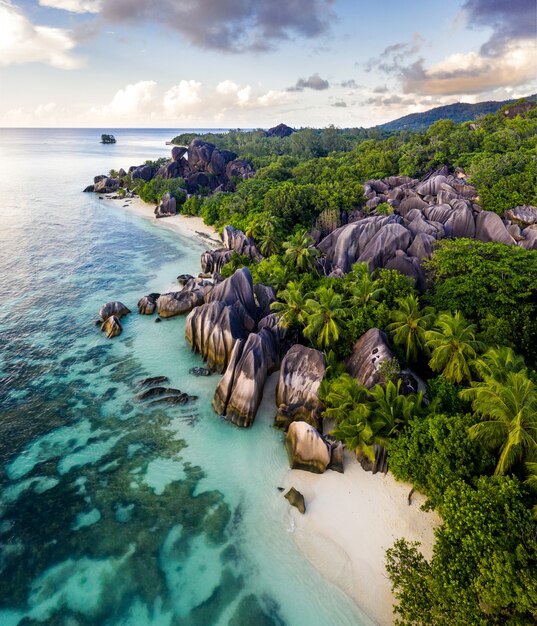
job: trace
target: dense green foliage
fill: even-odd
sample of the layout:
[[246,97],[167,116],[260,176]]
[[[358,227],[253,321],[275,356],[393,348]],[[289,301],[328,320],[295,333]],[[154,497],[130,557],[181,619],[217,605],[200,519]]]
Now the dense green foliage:
[[474,486],[460,480],[447,486],[440,509],[444,522],[436,532],[436,540],[431,561],[427,562],[415,546],[400,539],[387,553],[387,567],[399,604],[395,609],[401,618],[399,624],[425,624],[433,626],[473,626],[504,625],[520,626],[534,624],[537,618],[537,539],[531,514],[524,501],[525,494],[517,478],[482,476]]
[[474,240],[457,239],[439,241],[434,256],[426,265],[430,274],[431,288],[427,295],[432,305],[438,308],[461,312],[466,317],[477,324],[482,340],[491,345],[509,345],[527,358],[530,363],[535,364],[537,356],[537,326],[535,322],[537,314],[537,254],[524,248],[495,243],[484,243]]
[[163,179],[157,177],[146,183],[139,185],[136,190],[141,199],[145,202],[149,203],[158,204],[161,200],[164,194],[168,192],[175,198],[178,206],[184,204],[186,200],[185,182],[182,178],[168,179]]

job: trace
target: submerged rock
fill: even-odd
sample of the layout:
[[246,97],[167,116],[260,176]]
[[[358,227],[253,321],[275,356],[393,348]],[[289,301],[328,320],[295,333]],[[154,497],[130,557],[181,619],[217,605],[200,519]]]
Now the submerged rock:
[[316,473],[324,473],[330,461],[330,451],[328,446],[316,429],[305,422],[301,421],[295,421],[290,424],[285,440],[285,445],[291,469],[300,469]]
[[276,393],[277,414],[275,420],[275,425],[286,429],[292,421],[303,421],[321,430],[321,412],[322,406],[319,400],[318,393],[319,387],[325,373],[326,361],[323,353],[305,346],[297,344],[290,348],[282,361]]
[[204,376],[210,376],[211,372],[209,368],[203,367],[192,367],[194,368],[190,368],[189,373],[197,377]]
[[153,397],[159,395],[165,395],[165,394],[178,396],[183,394],[179,389],[171,388],[167,388],[159,386],[155,386],[157,387],[152,387],[141,392],[136,396],[141,400]]
[[166,376],[156,376],[154,377],[150,377],[143,379],[142,380],[138,382],[138,386],[142,387],[146,386],[157,385],[163,383],[169,382],[169,378]]
[[292,486],[291,489],[283,496],[289,501],[290,505],[296,507],[300,513],[305,514],[306,510],[304,497],[302,493],[297,490]]

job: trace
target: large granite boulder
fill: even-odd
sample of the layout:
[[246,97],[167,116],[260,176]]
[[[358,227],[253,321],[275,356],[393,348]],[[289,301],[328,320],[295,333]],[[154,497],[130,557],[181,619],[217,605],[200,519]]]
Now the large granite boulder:
[[275,418],[275,425],[286,429],[292,421],[304,421],[321,431],[321,414],[322,406],[318,394],[319,387],[325,375],[326,361],[323,352],[297,344],[289,349],[282,361],[276,391],[276,398],[277,414]]
[[266,327],[258,332],[250,334],[245,341],[239,339],[235,344],[227,368],[215,392],[212,404],[216,412],[235,424],[242,427],[249,427],[253,422],[263,395],[263,391],[267,375],[279,367],[279,359],[280,349],[278,335]]
[[292,128],[283,123],[281,123],[276,126],[268,129],[265,133],[265,137],[276,137],[283,138],[291,135],[296,131]]
[[260,283],[256,283],[254,286],[254,292],[257,303],[258,304],[259,318],[263,318],[271,314],[271,310],[270,307],[272,303],[276,301],[276,292],[272,287],[264,285]]
[[161,294],[156,302],[158,310],[159,317],[163,318],[167,318],[183,314],[190,313],[194,308],[204,304],[204,290],[200,289],[182,289],[184,290]]
[[155,212],[156,217],[159,218],[166,217],[171,215],[175,215],[177,212],[176,198],[169,192],[166,192],[163,196],[159,205],[156,207]]
[[461,238],[475,238],[476,229],[475,220],[471,209],[467,201],[460,199],[455,199],[450,201],[450,205],[453,209],[451,214],[444,223],[445,237]]
[[442,184],[446,183],[447,179],[445,175],[434,175],[420,183],[416,188],[415,191],[421,196],[437,195],[441,189]]
[[101,331],[107,332],[106,333],[107,338],[112,338],[121,334],[122,328],[119,318],[115,315],[111,315],[102,323],[101,327]]
[[183,158],[179,160],[172,160],[167,163],[162,165],[157,171],[156,176],[166,179],[171,179],[180,177],[184,176],[187,163]]
[[188,149],[187,147],[183,146],[174,146],[171,151],[171,159],[174,161],[178,161],[182,159],[186,153]]
[[257,247],[254,240],[246,236],[244,232],[229,225],[224,227],[221,237],[225,247],[230,250],[234,251],[238,254],[248,256],[257,262],[261,261],[263,257]]
[[257,320],[257,307],[255,302],[252,276],[250,270],[246,267],[236,270],[234,274],[217,285],[207,294],[205,301],[208,303],[218,301],[230,306],[241,304],[244,309],[253,320]]
[[236,159],[228,163],[226,167],[226,175],[228,179],[236,177],[245,179],[253,177],[255,175],[255,171],[252,164],[248,160],[244,159]]
[[208,368],[219,373],[223,373],[229,362],[235,342],[246,338],[248,332],[243,325],[240,314],[235,307],[227,305],[220,301],[216,300],[204,304],[193,309],[186,319],[185,332],[186,338],[193,351],[198,352],[207,363]]
[[534,224],[537,224],[537,207],[529,205],[521,205],[516,207],[505,212],[505,218],[518,224],[522,226],[526,226]]
[[104,177],[99,179],[94,185],[93,191],[97,193],[112,193],[118,191],[121,184],[120,178]]
[[523,238],[518,244],[526,249],[531,250],[537,250],[537,227],[533,226],[532,227],[528,227],[521,231],[521,235]]
[[285,445],[291,469],[299,469],[319,474],[325,471],[330,462],[330,447],[324,440],[316,429],[312,426],[302,421],[291,422],[285,438]]
[[381,267],[385,267],[387,262],[394,256],[397,250],[406,251],[412,241],[412,237],[408,230],[401,224],[397,223],[392,223],[384,226],[376,233],[366,245],[358,258],[358,262],[367,262],[371,271]]
[[475,238],[484,242],[495,242],[504,243],[508,245],[516,245],[516,241],[514,239],[508,232],[505,225],[499,215],[493,212],[487,211],[483,211],[477,216],[476,223],[476,231]]
[[344,273],[350,272],[352,266],[359,258],[372,238],[385,226],[399,223],[403,220],[399,216],[391,215],[386,217],[378,216],[369,217],[343,226],[335,230],[322,240],[317,247],[326,257],[333,269],[339,269]]
[[412,279],[416,288],[421,292],[425,291],[425,274],[419,258],[409,256],[403,253],[400,253],[391,258],[385,265],[386,269],[395,270]]
[[199,191],[200,188],[210,189],[212,185],[212,180],[205,172],[201,171],[197,171],[189,175],[186,181],[186,186],[188,194],[194,194]]
[[214,149],[212,153],[210,161],[206,168],[208,172],[218,177],[225,176],[227,164],[237,158],[236,154],[228,150],[224,150]]
[[382,371],[382,364],[386,361],[393,359],[394,355],[389,346],[387,334],[377,328],[372,328],[362,335],[353,347],[351,354],[346,361],[346,369],[348,373],[366,387],[371,388],[377,384],[386,382]]
[[132,180],[141,179],[148,183],[154,177],[158,168],[154,166],[150,165],[142,165],[140,166],[135,166],[129,169],[130,176]]
[[114,316],[120,319],[131,311],[122,303],[118,301],[112,301],[102,306],[99,311],[99,315],[102,321],[106,321],[109,317]]
[[233,251],[226,248],[218,248],[220,249],[205,251],[201,256],[201,264],[202,272],[212,274],[216,272],[220,273],[224,265],[230,261],[232,256]]
[[142,297],[137,303],[138,309],[140,314],[147,315],[152,315],[156,308],[157,304],[156,304],[160,294],[151,294]]
[[198,138],[197,138],[192,141],[188,147],[188,164],[192,172],[207,171],[209,165],[211,161],[212,154],[215,149],[215,146]]
[[431,259],[433,252],[433,247],[435,240],[434,236],[422,233],[416,235],[412,243],[406,252],[413,257],[421,259]]

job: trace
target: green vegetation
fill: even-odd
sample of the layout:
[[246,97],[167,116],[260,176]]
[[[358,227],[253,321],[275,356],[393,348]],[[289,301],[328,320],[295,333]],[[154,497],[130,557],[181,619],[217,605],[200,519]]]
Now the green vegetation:
[[[426,262],[426,290],[418,296],[411,280],[394,270],[383,269],[370,273],[366,264],[358,263],[343,277],[326,277],[319,250],[313,246],[314,228],[325,234],[345,221],[346,211],[366,210],[362,182],[398,174],[419,177],[443,165],[464,168],[477,190],[482,208],[501,213],[520,204],[537,204],[537,108],[511,119],[500,111],[484,115],[473,124],[437,119],[423,132],[367,130],[304,129],[285,138],[268,137],[261,131],[208,135],[203,138],[252,161],[257,170],[255,178],[234,181],[235,191],[189,198],[180,210],[197,215],[219,228],[229,223],[253,238],[265,258],[259,263],[235,254],[221,272],[228,277],[239,267],[249,266],[254,280],[275,288],[278,300],[271,306],[292,339],[326,352],[328,367],[319,391],[326,417],[336,420],[333,434],[358,454],[373,459],[376,445],[386,445],[390,470],[397,479],[407,481],[427,496],[426,508],[436,508],[441,518],[431,561],[427,561],[416,546],[399,540],[387,553],[387,568],[399,604],[396,608],[400,625],[523,625],[537,622],[537,371],[537,253],[520,247],[462,239],[437,241],[431,261]],[[382,372],[385,382],[368,390],[345,372],[344,362],[358,338],[373,327],[388,333],[397,358],[386,361]],[[400,367],[411,367],[426,385],[426,394],[410,393]],[[389,215],[393,208],[388,204],[377,207],[376,214]],[[183,135],[174,141],[184,145],[194,137]]]

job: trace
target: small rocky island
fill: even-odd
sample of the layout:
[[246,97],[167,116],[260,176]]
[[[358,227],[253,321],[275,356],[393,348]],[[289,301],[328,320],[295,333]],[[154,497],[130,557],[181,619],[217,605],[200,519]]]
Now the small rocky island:
[[101,137],[101,143],[106,144],[115,144],[116,142],[114,135],[110,134],[102,134]]

